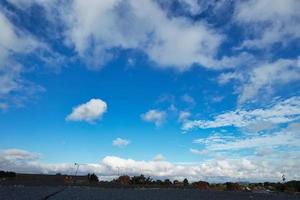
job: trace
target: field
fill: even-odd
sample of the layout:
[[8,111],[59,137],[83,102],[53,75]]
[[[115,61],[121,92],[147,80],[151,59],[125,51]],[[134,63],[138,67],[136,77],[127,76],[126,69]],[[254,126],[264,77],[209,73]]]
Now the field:
[[74,200],[76,199],[99,200],[203,200],[242,200],[246,199],[269,200],[287,200],[300,199],[300,195],[296,195],[280,193],[259,193],[216,191],[203,191],[191,189],[104,189],[93,187],[56,187],[44,186],[40,187],[36,186],[28,186],[24,187],[20,186],[0,186],[0,200],[37,200],[41,199],[65,200],[70,199]]

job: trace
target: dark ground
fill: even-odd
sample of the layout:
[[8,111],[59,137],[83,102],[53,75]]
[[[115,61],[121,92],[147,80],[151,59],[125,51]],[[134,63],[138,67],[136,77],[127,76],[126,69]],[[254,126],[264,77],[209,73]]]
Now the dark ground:
[[300,195],[287,194],[283,193],[270,193],[264,194],[260,193],[219,191],[201,191],[193,189],[104,189],[93,187],[71,187],[31,186],[21,187],[23,186],[0,186],[0,200],[39,200],[43,199],[64,200],[72,199],[73,200],[81,199],[94,200],[245,200],[249,199],[260,200],[287,200],[300,199]]

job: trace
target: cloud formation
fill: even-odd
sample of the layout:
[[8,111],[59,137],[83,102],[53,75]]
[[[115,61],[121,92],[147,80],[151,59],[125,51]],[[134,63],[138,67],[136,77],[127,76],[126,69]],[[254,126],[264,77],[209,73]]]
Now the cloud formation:
[[[167,161],[158,160],[156,161],[144,161],[131,159],[127,159],[113,156],[106,156],[98,163],[88,163],[79,167],[79,174],[95,173],[100,176],[102,180],[106,179],[110,180],[118,175],[118,172],[123,174],[134,175],[142,173],[147,176],[160,179],[169,178],[172,180],[177,179],[182,180],[187,177],[190,181],[206,180],[209,181],[219,181],[221,182],[238,180],[257,181],[276,181],[281,180],[282,170],[284,167],[287,171],[286,176],[290,179],[299,179],[300,177],[298,167],[300,163],[297,157],[286,157],[289,162],[280,162],[269,160],[262,161],[258,159],[244,158],[232,158],[213,160],[207,160],[197,164],[174,164]],[[11,154],[11,150],[2,150],[0,153],[0,168],[6,170],[11,170],[19,172],[44,173],[51,173],[49,174],[62,173],[71,174],[75,168],[74,164],[68,163],[49,164],[41,163],[38,159],[28,155],[18,154],[17,159],[11,159],[11,157],[16,157],[15,152]],[[31,154],[36,155],[34,153],[28,152]],[[22,152],[23,150],[17,150]]]
[[295,27],[299,27],[300,23],[299,19],[300,15],[298,11],[300,7],[300,2],[296,0],[288,0],[284,1],[278,0],[253,0],[251,1],[239,1],[236,6],[235,11],[235,20],[245,26],[251,27],[253,31],[249,32],[249,39],[244,40],[241,46],[247,48],[271,48],[271,46],[277,43],[281,43],[281,45],[285,45],[295,39],[300,39],[300,31]]
[[152,122],[158,127],[162,125],[166,118],[166,113],[163,111],[158,110],[154,109],[152,109],[141,115],[141,117],[144,121],[148,122]]
[[14,56],[18,55],[18,56],[31,54],[36,49],[40,47],[40,44],[32,37],[28,34],[16,28],[6,16],[0,8],[0,25],[1,29],[0,40],[0,100],[6,101],[8,106],[7,100],[12,93],[16,94],[29,92],[32,96],[40,87],[32,83],[22,77],[22,74],[26,72],[26,70],[22,63],[15,59],[14,60]]
[[[116,52],[126,50],[139,52],[146,55],[153,62],[155,67],[164,68],[170,67],[180,71],[188,70],[193,66],[200,66],[205,68],[222,70],[230,68],[237,70],[225,75],[239,81],[237,85],[243,85],[235,91],[239,96],[238,102],[242,104],[254,99],[266,91],[270,96],[277,85],[284,85],[299,79],[299,65],[295,64],[297,54],[284,59],[275,51],[286,49],[291,42],[300,40],[300,33],[297,28],[300,24],[300,16],[299,12],[300,4],[297,0],[286,0],[283,4],[281,0],[258,0],[230,2],[222,1],[204,2],[206,1],[180,0],[176,1],[180,13],[170,11],[174,2],[165,2],[149,0],[140,1],[134,0],[123,1],[117,0],[105,0],[101,1],[93,0],[72,0],[67,3],[55,0],[34,0],[24,1],[8,0],[8,2],[25,12],[31,12],[31,5],[37,5],[44,9],[49,25],[54,30],[60,30],[58,34],[64,46],[75,52],[75,57],[84,62],[89,69],[100,69],[117,56]],[[20,31],[16,34],[16,29],[2,13],[0,17],[1,28],[4,27],[4,33],[0,39],[0,44],[12,47],[12,52],[27,54],[29,43],[36,40],[25,40]],[[10,93],[20,87],[20,75],[23,70],[15,66],[15,59],[10,59],[9,66],[5,68],[6,77],[1,84],[0,93]],[[238,42],[223,52],[223,46],[229,45],[225,42],[232,39],[231,32],[227,33],[227,29],[236,33],[234,26],[240,28]],[[223,26],[215,26],[223,16],[225,10],[230,16],[228,22]],[[0,60],[2,55],[6,56],[9,51],[1,49]],[[252,49],[262,50],[259,54],[253,53]],[[43,57],[44,61],[56,59]],[[60,57],[54,52],[51,57]],[[200,16],[204,16],[196,19],[190,16]],[[276,43],[280,47],[273,48]],[[234,12],[227,12],[230,8]]]
[[239,137],[229,136],[217,134],[212,135],[206,138],[202,138],[194,140],[194,143],[200,144],[204,145],[206,150],[213,151],[226,151],[231,150],[254,149],[260,149],[261,147],[268,148],[278,148],[282,147],[289,148],[298,148],[300,151],[300,138],[298,134],[298,131],[300,127],[300,123],[293,123],[284,128],[279,131],[270,134],[266,134],[250,136]]
[[92,99],[87,102],[77,106],[73,108],[71,114],[69,114],[66,118],[67,121],[83,121],[87,122],[92,123],[101,118],[103,115],[107,110],[107,103],[100,99]]
[[183,131],[188,131],[194,128],[202,128],[202,129],[223,127],[227,127],[231,126],[240,128],[245,127],[259,123],[265,122],[273,124],[282,124],[295,121],[300,119],[300,96],[296,96],[285,100],[278,101],[274,103],[270,106],[266,108],[261,108],[250,110],[239,109],[232,111],[226,112],[222,114],[216,116],[211,120],[188,120],[183,123],[182,128]]
[[[99,1],[91,0],[87,1],[79,0],[72,1],[70,12],[63,16],[67,28],[66,33],[67,39],[74,45],[75,49],[81,57],[87,60],[91,67],[100,67],[114,56],[108,50],[117,47],[124,49],[137,49],[143,51],[152,60],[162,66],[172,66],[182,70],[189,67],[194,63],[205,64],[214,57],[222,40],[222,36],[211,29],[204,23],[194,23],[182,17],[177,17],[169,18],[166,14],[155,1],[148,0],[140,1],[135,0],[123,1]],[[153,17],[149,18],[150,14]],[[124,27],[131,27],[129,29]]]
[[243,103],[257,99],[260,100],[259,96],[262,94],[271,96],[275,90],[276,91],[275,87],[288,85],[286,84],[290,83],[295,82],[300,80],[300,56],[296,59],[280,59],[273,62],[260,63],[256,64],[258,66],[246,72],[235,72],[223,73],[219,76],[218,80],[220,84],[224,84],[232,81],[236,81],[241,85],[235,90],[239,94],[238,99],[238,103],[242,104]]
[[130,144],[130,140],[119,138],[115,138],[117,139],[113,140],[112,145],[120,148],[125,147]]

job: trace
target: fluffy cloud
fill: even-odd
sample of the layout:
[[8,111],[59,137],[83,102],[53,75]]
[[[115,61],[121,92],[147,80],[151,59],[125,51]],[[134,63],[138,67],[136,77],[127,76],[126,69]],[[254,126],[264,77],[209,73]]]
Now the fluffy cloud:
[[[59,17],[59,22],[63,28],[66,44],[75,49],[80,58],[87,63],[87,66],[92,69],[100,68],[106,63],[114,57],[114,55],[111,50],[117,48],[139,50],[147,55],[149,59],[155,62],[161,67],[174,67],[179,70],[186,70],[194,64],[198,64],[209,67],[214,67],[216,54],[224,36],[213,29],[204,21],[195,22],[183,16],[176,16],[170,17],[166,11],[164,11],[157,1],[147,0],[140,1],[134,0],[125,1],[115,0],[111,1],[107,0],[102,1],[92,0],[71,0],[68,4],[56,1],[51,1],[47,0],[43,1],[36,0],[22,1],[9,0],[9,2],[23,9],[28,8],[34,4],[38,4],[45,8],[50,22],[58,23],[52,19]],[[185,5],[184,7],[194,13],[201,10],[200,5],[195,1],[186,0],[180,2]],[[57,9],[57,4],[63,9]]]
[[[269,160],[262,161],[249,158],[237,159],[223,159],[207,160],[197,164],[174,164],[167,161],[142,161],[111,156],[106,156],[98,163],[87,163],[79,167],[79,174],[85,174],[93,172],[100,176],[103,179],[110,179],[115,178],[120,171],[122,174],[135,175],[142,173],[148,176],[161,179],[166,178],[183,180],[182,179],[187,178],[192,181],[202,180],[215,181],[232,181],[236,180],[259,181],[277,181],[281,179],[282,171],[284,167],[287,171],[287,177],[290,179],[298,179],[300,176],[298,168],[299,164],[299,159],[294,159],[297,157],[285,157],[290,162],[280,162]],[[26,157],[27,155],[21,157],[17,156],[19,160],[11,159],[11,150],[2,150],[0,154],[0,168],[6,170],[13,170],[18,172],[47,173],[53,174],[57,172],[71,174],[75,168],[74,164],[68,163],[49,164],[41,163],[38,158]],[[30,152],[24,151],[30,154],[36,155]],[[18,162],[21,158],[22,162]],[[16,150],[22,152],[23,150]]]
[[297,97],[292,97],[283,101],[276,102],[272,105],[267,108],[261,108],[252,110],[248,110],[238,109],[234,111],[225,112],[225,113],[215,116],[213,120],[193,120],[195,121],[188,120],[183,123],[182,128],[183,131],[188,131],[194,128],[204,128],[202,129],[210,128],[225,127],[229,126],[240,127],[246,127],[250,125],[254,125],[258,123],[260,124],[265,122],[275,124],[281,124],[291,122],[300,119],[300,96],[295,96]]
[[117,139],[113,140],[112,145],[118,147],[125,147],[130,144],[130,141],[126,139],[119,138],[115,138]]
[[157,127],[161,125],[163,125],[161,124],[165,121],[166,115],[167,114],[163,111],[152,109],[141,115],[141,117],[144,121],[151,122],[155,123],[155,124]]
[[[147,54],[150,59],[163,66],[174,66],[180,69],[184,69],[188,67],[193,63],[206,64],[207,60],[211,60],[216,53],[222,39],[221,35],[212,30],[205,23],[193,23],[185,18],[175,17],[171,19],[167,17],[166,13],[153,1],[149,0],[141,1],[134,0],[126,1],[98,1],[92,0],[86,1],[78,0],[74,0],[72,5],[71,12],[65,18],[66,25],[68,25],[67,36],[71,43],[74,44],[76,51],[82,56],[89,56],[92,60],[96,55],[98,61],[90,64],[102,65],[113,56],[109,52],[109,50],[116,47],[120,47],[124,49],[138,49]],[[124,28],[130,26],[130,29]],[[150,14],[153,17],[149,18]]]
[[300,39],[300,32],[298,28],[300,24],[299,17],[300,2],[296,0],[288,0],[284,1],[278,0],[252,0],[250,1],[241,1],[236,5],[235,12],[235,17],[236,21],[241,23],[242,26],[250,26],[252,31],[248,33],[252,39],[245,40],[242,44],[242,47],[251,48],[267,48],[276,43],[280,43],[284,45],[294,39]]
[[91,99],[91,100],[83,104],[77,106],[73,108],[72,113],[67,116],[66,119],[68,121],[85,121],[91,123],[95,122],[98,118],[99,120],[107,110],[107,103],[100,99]]

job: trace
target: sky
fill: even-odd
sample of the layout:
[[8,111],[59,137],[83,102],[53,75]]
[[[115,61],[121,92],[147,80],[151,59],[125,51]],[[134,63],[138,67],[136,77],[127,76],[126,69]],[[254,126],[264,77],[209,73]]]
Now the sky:
[[300,179],[300,55],[300,0],[248,0],[244,1],[218,0],[82,0],[1,0],[0,8],[0,169],[30,173],[74,173],[74,163],[80,163],[79,174],[95,173],[103,180],[109,180],[120,174],[136,175],[141,173],[159,179],[163,178],[215,181],[280,181],[282,174],[286,175],[287,180]]

